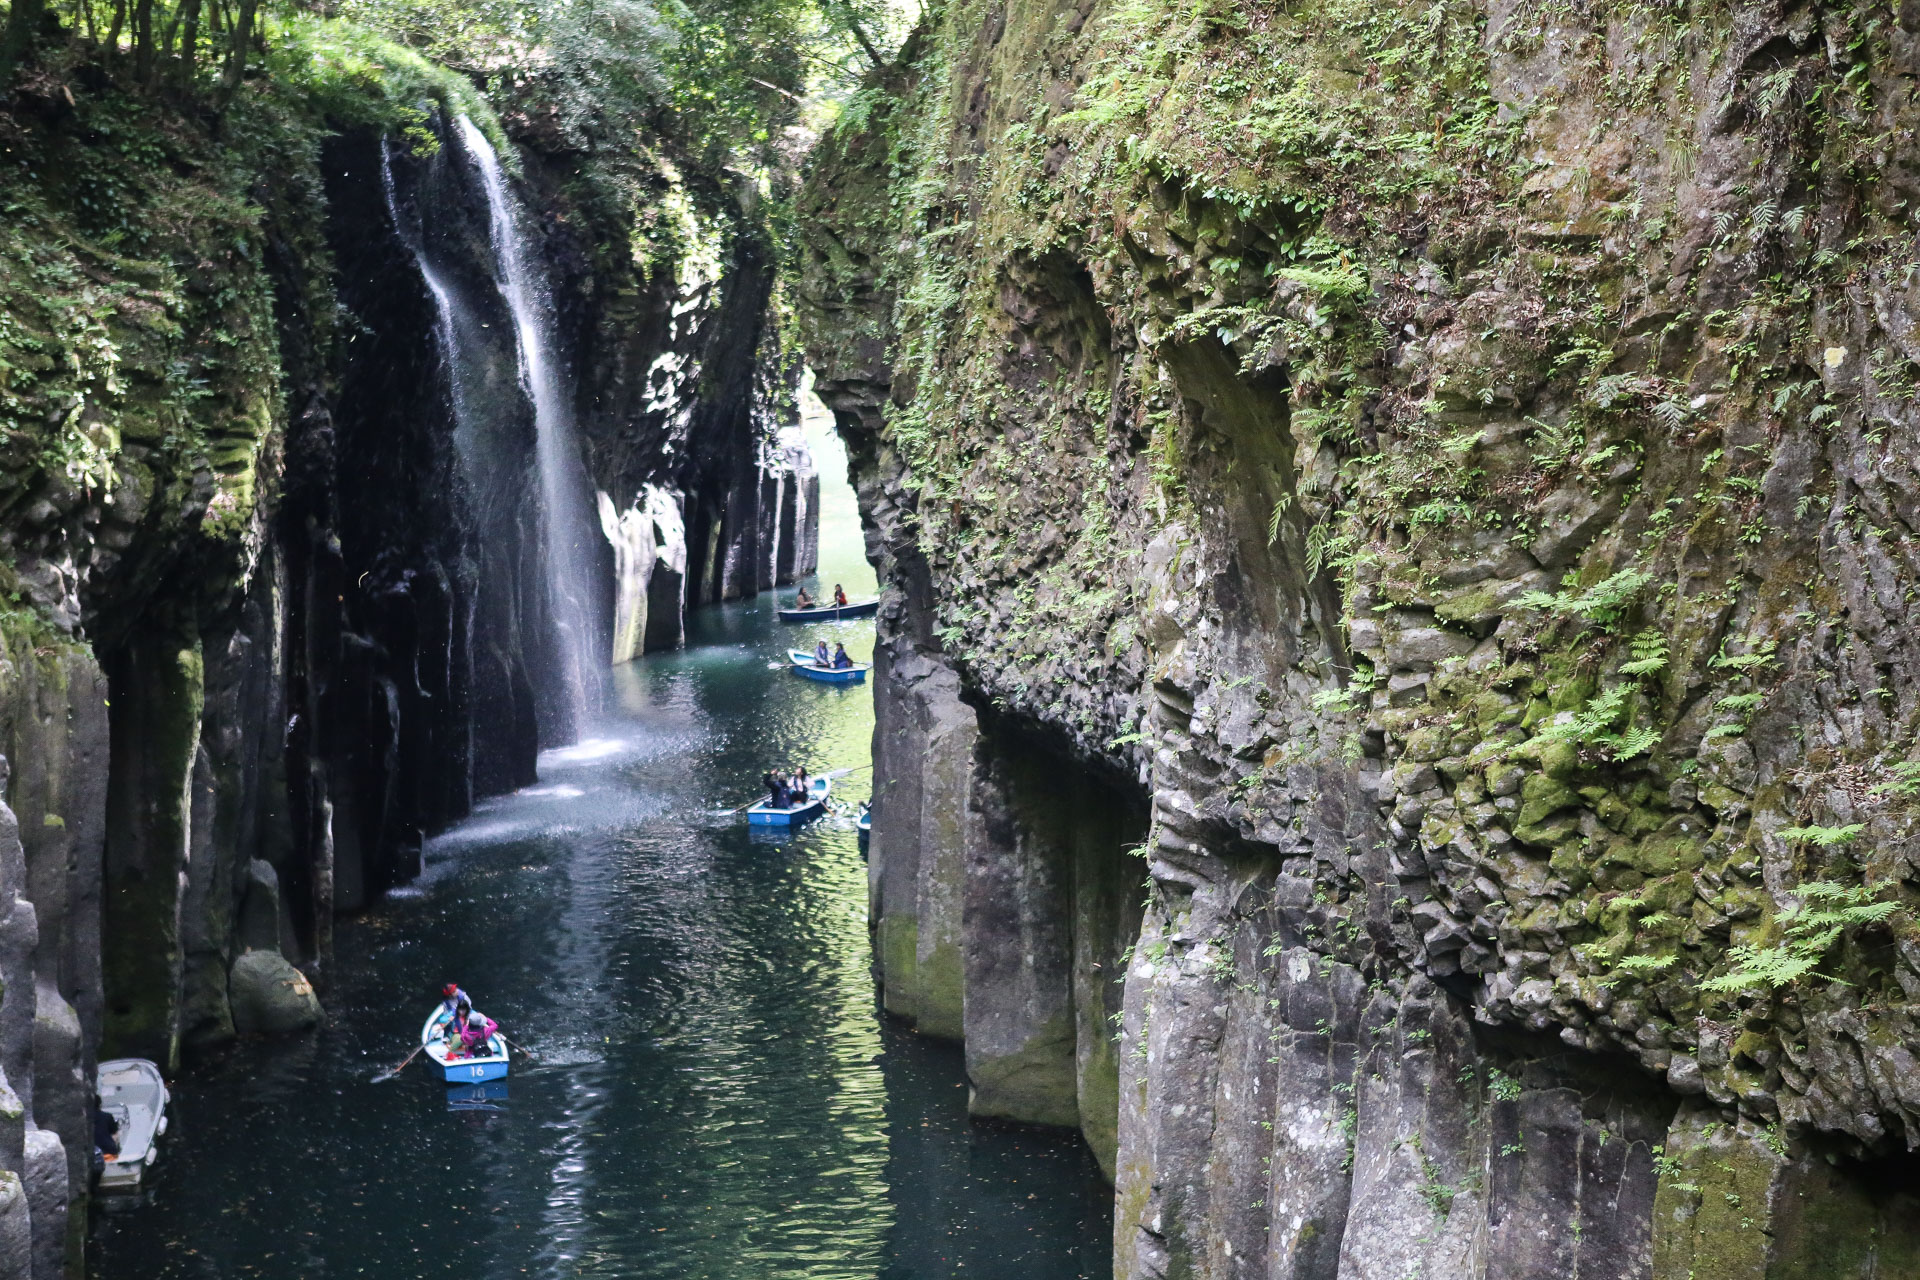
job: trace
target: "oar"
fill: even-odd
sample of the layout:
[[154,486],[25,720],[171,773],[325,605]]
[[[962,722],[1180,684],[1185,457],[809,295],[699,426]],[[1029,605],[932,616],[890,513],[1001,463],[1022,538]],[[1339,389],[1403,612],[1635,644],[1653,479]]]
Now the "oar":
[[831,779],[843,778],[857,772],[872,768],[871,764],[849,767],[831,770],[821,776]]
[[540,1062],[539,1057],[530,1050],[510,1040],[501,1033],[500,1038],[512,1049],[517,1049],[535,1062]]
[[383,1073],[377,1075],[373,1078],[372,1083],[383,1082],[396,1076],[426,1047],[424,1043],[417,1047],[397,1066]]

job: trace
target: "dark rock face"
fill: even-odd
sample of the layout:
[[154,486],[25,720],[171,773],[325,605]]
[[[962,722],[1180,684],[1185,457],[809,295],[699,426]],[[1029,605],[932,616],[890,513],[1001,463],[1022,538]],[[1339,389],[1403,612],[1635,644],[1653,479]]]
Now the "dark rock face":
[[[5,458],[0,522],[17,609],[0,611],[0,757],[11,764],[0,809],[0,1271],[51,1280],[77,1261],[91,1142],[87,1103],[98,1056],[148,1056],[172,1072],[184,1053],[245,1035],[295,1032],[320,1018],[335,918],[418,874],[422,841],[487,795],[532,781],[538,749],[557,732],[534,422],[492,248],[485,191],[454,129],[441,129],[438,147],[416,156],[363,130],[289,146],[228,205],[255,221],[171,248],[183,262],[220,262],[230,277],[185,280],[178,296],[239,298],[162,353],[220,348],[197,400],[112,399],[106,382],[51,387],[48,403],[80,403],[88,471]],[[684,608],[812,571],[817,483],[804,448],[771,429],[784,393],[764,372],[771,268],[740,208],[727,249],[695,291],[671,256],[637,270],[620,209],[581,206],[582,187],[549,181],[570,158],[528,153],[519,187],[545,232],[538,243],[561,306],[562,383],[573,388],[607,538],[598,587],[628,605],[629,644],[601,637],[614,659],[680,643]],[[146,350],[118,330],[135,389],[159,380]],[[190,173],[228,163],[211,140]],[[90,160],[85,139],[45,143]],[[160,312],[126,309],[128,333]]]
[[[1908,351],[1910,228],[1887,214],[1911,187],[1909,34],[1866,15],[1739,7],[1702,28],[1459,3],[1428,10],[1418,31],[1397,11],[1319,2],[1206,13],[1153,5],[943,10],[870,89],[870,108],[822,147],[805,201],[809,356],[854,457],[873,556],[890,582],[877,669],[875,919],[889,1008],[965,1037],[983,1109],[1047,1076],[1007,1053],[1047,1042],[1067,894],[1006,750],[1009,729],[1150,806],[1149,900],[1128,960],[1118,1071],[1115,1246],[1119,1276],[1859,1275],[1912,1269],[1920,1241],[1903,1195],[1914,1173],[1911,723],[1913,648],[1888,608],[1913,587],[1898,485],[1913,449]],[[1822,106],[1848,74],[1862,92]]]

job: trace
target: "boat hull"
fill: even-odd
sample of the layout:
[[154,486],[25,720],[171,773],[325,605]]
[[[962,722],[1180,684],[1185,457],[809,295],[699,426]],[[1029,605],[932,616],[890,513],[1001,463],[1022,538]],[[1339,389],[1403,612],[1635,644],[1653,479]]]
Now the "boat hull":
[[488,1054],[482,1057],[451,1057],[443,1038],[444,1028],[450,1017],[442,1006],[436,1006],[422,1026],[421,1041],[432,1070],[438,1071],[446,1084],[453,1085],[468,1085],[504,1079],[509,1075],[510,1061],[507,1047],[502,1037],[496,1034],[488,1041]]
[[853,602],[845,606],[804,609],[778,609],[777,614],[782,623],[801,623],[823,621],[833,621],[873,616],[877,611],[879,602],[877,598],[869,601]]
[[464,1085],[502,1080],[508,1075],[509,1065],[505,1060],[497,1061],[491,1060],[473,1061],[456,1059],[439,1064],[446,1084],[453,1085]]
[[770,806],[755,805],[747,810],[749,824],[755,826],[788,827],[800,825],[819,817],[825,812],[824,800],[814,799],[805,805],[789,809],[776,809]]

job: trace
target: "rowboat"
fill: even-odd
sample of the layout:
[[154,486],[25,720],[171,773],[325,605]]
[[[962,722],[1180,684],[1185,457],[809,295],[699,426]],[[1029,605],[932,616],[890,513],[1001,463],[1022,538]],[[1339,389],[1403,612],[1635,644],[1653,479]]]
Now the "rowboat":
[[820,682],[834,684],[847,684],[864,683],[867,673],[871,668],[871,664],[857,663],[848,668],[821,667],[812,652],[791,648],[788,652],[792,669],[799,675]]
[[871,831],[871,806],[863,805],[860,810],[856,824],[858,833],[862,836],[868,836]]
[[157,1156],[156,1140],[168,1130],[165,1108],[171,1096],[155,1063],[142,1059],[117,1059],[98,1064],[96,1087],[102,1110],[117,1122],[118,1156],[108,1156],[98,1183],[101,1192],[137,1192],[145,1172],[151,1168]]
[[784,608],[776,610],[779,620],[784,623],[799,623],[840,620],[872,616],[877,612],[879,600],[875,598],[867,601],[851,602],[843,606],[826,605],[807,608]]
[[755,804],[747,809],[749,824],[753,826],[798,826],[824,814],[826,802],[831,790],[831,781],[823,776],[810,779],[807,800],[787,808],[777,808],[768,803]]
[[[443,1005],[436,1005],[423,1025],[421,1039],[426,1054],[441,1071],[447,1084],[464,1084],[502,1079],[509,1075],[509,1057],[506,1043],[497,1033],[488,1039],[485,1056],[452,1056],[454,1050],[445,1039],[445,1029],[452,1016]],[[476,1009],[473,1016],[481,1016]]]

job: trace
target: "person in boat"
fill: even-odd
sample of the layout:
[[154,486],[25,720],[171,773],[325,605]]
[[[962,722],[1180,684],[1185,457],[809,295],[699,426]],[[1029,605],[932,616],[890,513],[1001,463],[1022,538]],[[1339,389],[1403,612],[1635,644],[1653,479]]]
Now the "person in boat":
[[817,642],[814,652],[814,666],[821,668],[828,668],[831,664],[831,657],[827,642],[823,639]]
[[442,1039],[450,1057],[457,1056],[460,1045],[460,1033],[471,1007],[467,1001],[462,1000],[442,1027]]
[[468,1057],[484,1057],[490,1054],[489,1041],[498,1029],[498,1023],[485,1015],[475,1013],[469,1009],[460,1034],[462,1047]]
[[443,1000],[443,1007],[450,1019],[456,1014],[462,1005],[471,1006],[470,997],[456,983],[448,983],[442,988]]
[[790,807],[801,807],[811,802],[810,787],[808,776],[804,768],[796,768],[793,775],[792,792]]
[[841,584],[836,583],[833,592],[833,599],[836,607],[845,607],[848,603],[848,599]]
[[770,807],[782,809],[789,807],[789,790],[787,779],[777,771],[769,771],[763,778],[763,783],[768,789]]
[[815,602],[804,586],[798,589],[795,606],[798,609],[809,609],[814,607]]
[[119,1156],[121,1148],[117,1138],[120,1123],[101,1107],[99,1096],[95,1093],[92,1097],[91,1108],[93,1139],[93,1152],[91,1160],[91,1175],[96,1184],[104,1172],[107,1158]]
[[845,649],[843,644],[836,644],[831,663],[832,668],[838,670],[848,670],[854,667],[854,662]]

